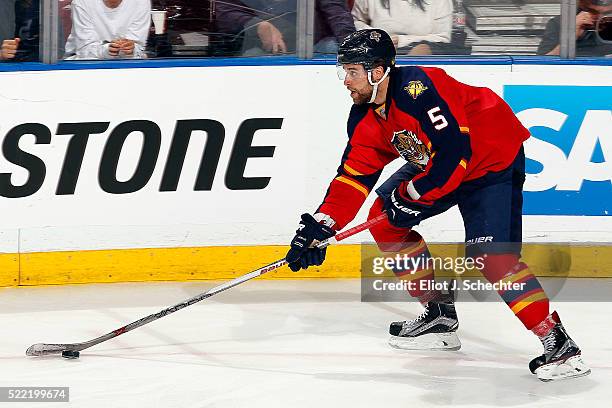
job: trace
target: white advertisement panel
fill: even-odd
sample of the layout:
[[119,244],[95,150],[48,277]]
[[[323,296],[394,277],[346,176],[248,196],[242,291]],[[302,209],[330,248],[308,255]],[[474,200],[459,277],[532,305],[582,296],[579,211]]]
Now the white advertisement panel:
[[[0,73],[0,111],[4,112],[0,127],[0,192],[4,217],[0,228],[4,236],[17,237],[21,252],[91,249],[240,245],[286,244],[294,233],[300,213],[315,211],[335,173],[346,142],[346,120],[351,102],[332,66],[268,66],[90,70]],[[489,87],[498,93],[511,92],[520,116],[532,126],[555,126],[549,119],[538,122],[538,106],[527,106],[523,100],[539,90],[510,88],[517,85],[612,86],[609,69],[579,66],[561,70],[512,72],[512,66],[445,66],[444,69],[465,83]],[[595,211],[585,218],[577,209],[543,212],[537,209],[525,219],[525,239],[560,241],[611,241],[609,217]],[[462,223],[457,211],[452,210],[418,227],[429,241],[463,240]],[[594,146],[603,146],[605,163],[584,180],[600,183],[611,163],[609,138],[612,132],[605,109],[598,105],[596,114],[589,114],[590,126],[608,128],[608,132],[587,140]],[[10,238],[0,246],[0,252],[13,252],[16,245]],[[542,162],[535,137],[527,151]],[[527,187],[534,189],[542,181],[530,176]],[[560,162],[542,163],[544,175]],[[368,203],[355,220],[364,221]],[[393,163],[383,174],[383,178],[401,163]],[[588,198],[606,193],[588,192]],[[351,242],[370,238],[365,234]]]

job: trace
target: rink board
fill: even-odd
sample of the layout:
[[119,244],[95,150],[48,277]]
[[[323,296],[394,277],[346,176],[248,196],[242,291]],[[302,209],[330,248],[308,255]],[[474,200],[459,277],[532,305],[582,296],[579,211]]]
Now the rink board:
[[[346,142],[346,119],[351,103],[332,65],[181,67],[20,72],[0,72],[0,112],[11,112],[1,120],[0,191],[4,216],[0,225],[0,285],[227,278],[282,257],[295,228],[301,213],[315,210],[336,170]],[[524,241],[529,242],[611,243],[612,235],[612,66],[564,65],[447,65],[442,67],[464,83],[489,87],[504,96],[533,135],[526,145],[528,175],[525,190]],[[420,225],[418,229],[428,242],[460,242],[465,238],[458,210],[454,209]],[[327,260],[325,268],[300,277],[350,277],[358,275],[358,247],[334,249],[342,254]],[[589,267],[587,256],[577,257],[572,266],[574,276],[607,276],[601,267]],[[364,220],[374,198],[371,194],[353,224]],[[372,239],[366,232],[346,241],[352,245]],[[384,170],[381,182],[402,163],[397,161]],[[297,277],[287,270],[270,276]],[[605,247],[595,258],[607,260]]]

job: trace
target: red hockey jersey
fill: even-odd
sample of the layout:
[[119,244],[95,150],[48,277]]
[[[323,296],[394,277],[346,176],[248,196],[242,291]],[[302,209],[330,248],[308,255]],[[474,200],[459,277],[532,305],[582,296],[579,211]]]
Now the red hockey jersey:
[[429,205],[457,188],[463,183],[506,168],[512,163],[522,144],[529,136],[528,130],[522,126],[508,105],[490,89],[466,85],[449,76],[443,69],[409,66],[396,68],[391,71],[386,101],[381,107],[371,104],[353,105],[349,116],[347,129],[349,138],[337,175],[332,181],[322,204],[317,211],[328,215],[336,221],[334,228],[341,229],[353,219],[378,180],[384,166],[400,156],[424,170],[412,180],[403,194],[420,203]]

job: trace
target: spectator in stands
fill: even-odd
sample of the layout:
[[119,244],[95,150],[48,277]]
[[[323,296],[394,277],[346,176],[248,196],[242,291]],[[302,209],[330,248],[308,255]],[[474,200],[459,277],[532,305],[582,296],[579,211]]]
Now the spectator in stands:
[[8,0],[4,1],[0,1],[0,41],[1,45],[0,52],[0,60],[6,60],[14,58],[17,47],[14,37],[15,31],[15,23],[14,6],[15,0]]
[[0,60],[13,60],[16,54],[20,39],[18,38],[13,38],[11,39],[3,39],[1,44],[0,53]]
[[[596,24],[600,17],[606,14],[612,13],[612,0],[579,0],[576,18],[576,56],[612,56],[612,45],[599,43],[594,29]],[[543,55],[560,55],[560,27],[561,16],[551,18],[547,25],[542,39],[538,48],[538,54]]]
[[25,61],[31,61],[38,60],[39,40],[39,0],[1,0],[0,5],[0,60]]
[[[279,0],[275,1],[257,0],[225,0],[216,4],[216,25],[219,32],[231,35],[236,40],[243,35],[241,54],[245,56],[254,56],[268,54],[274,54],[295,53],[296,33],[296,13],[298,1],[294,0]],[[355,31],[355,26],[346,5],[345,0],[316,0],[315,4],[314,33],[314,52],[335,54],[337,50],[337,44],[349,34]]]
[[448,44],[451,39],[453,8],[452,0],[355,0],[352,12],[357,30],[375,28],[379,28],[388,32],[400,54],[422,55],[433,54],[437,44]]
[[145,48],[151,22],[151,0],[73,0],[71,5],[72,23],[72,28],[65,47],[65,59],[101,59],[124,58],[145,58]]
[[17,0],[15,6],[15,14],[16,34],[19,41],[17,52],[15,59],[17,61],[35,61],[39,60],[39,42],[40,38],[39,34],[40,0]]

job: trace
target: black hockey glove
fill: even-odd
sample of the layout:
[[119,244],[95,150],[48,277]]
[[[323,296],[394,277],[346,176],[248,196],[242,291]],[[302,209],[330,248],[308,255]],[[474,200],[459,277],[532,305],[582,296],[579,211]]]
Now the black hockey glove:
[[398,188],[395,188],[392,192],[389,198],[384,203],[384,209],[387,214],[388,219],[391,224],[397,227],[406,228],[410,228],[420,223],[425,218],[425,214],[430,207],[405,198],[399,193]]
[[335,236],[335,231],[331,228],[319,223],[309,214],[302,214],[300,225],[290,245],[291,247],[285,258],[291,270],[295,272],[313,265],[321,265],[325,258],[327,248],[321,249],[315,247],[309,248],[314,241],[321,241]]

